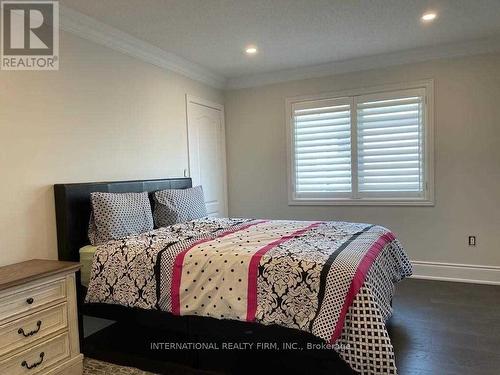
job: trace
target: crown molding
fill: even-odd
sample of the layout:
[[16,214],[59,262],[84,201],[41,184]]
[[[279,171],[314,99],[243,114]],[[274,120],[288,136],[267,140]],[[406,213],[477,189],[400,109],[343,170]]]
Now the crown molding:
[[391,53],[369,56],[318,65],[309,66],[237,77],[227,80],[226,89],[237,89],[254,87],[283,82],[322,77],[337,74],[368,70],[406,64],[415,63],[439,59],[496,52],[500,50],[500,36],[496,36],[489,38],[464,42],[426,47]]
[[224,88],[226,81],[225,77],[219,75],[198,64],[189,61],[172,53],[167,52],[146,42],[134,37],[129,34],[101,22],[93,18],[60,4],[60,29],[69,32],[87,40],[91,41],[152,64],[161,68],[166,69],[217,88]]
[[427,61],[439,59],[495,52],[500,51],[500,36],[464,42],[426,47],[396,52],[369,56],[323,64],[255,74],[227,79],[198,64],[194,63],[174,54],[161,49],[120,30],[99,21],[82,13],[60,4],[60,28],[85,39],[107,47],[157,66],[220,89],[239,89],[297,80],[322,77],[332,75]]

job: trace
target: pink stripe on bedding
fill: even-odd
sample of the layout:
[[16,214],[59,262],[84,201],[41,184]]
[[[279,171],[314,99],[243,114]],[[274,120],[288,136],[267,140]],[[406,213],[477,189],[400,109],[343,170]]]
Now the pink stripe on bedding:
[[[215,239],[211,237],[209,238],[205,238],[195,242],[185,250],[177,255],[174,263],[172,275],[171,292],[171,310],[172,314],[176,315],[180,315],[180,289],[183,265],[186,254],[192,249],[201,244]],[[268,222],[268,220],[257,220],[238,228],[231,230],[225,232],[219,236],[214,238],[222,238],[234,233],[244,230],[256,225]]]
[[378,240],[371,246],[359,264],[347,294],[334,331],[329,342],[334,343],[340,336],[344,325],[345,317],[349,308],[352,304],[355,297],[361,288],[365,281],[366,275],[371,266],[383,248],[397,237],[391,232],[387,232],[380,236]]
[[257,284],[258,266],[263,255],[273,248],[295,237],[300,235],[313,228],[323,223],[324,222],[314,222],[308,226],[272,242],[257,251],[252,257],[249,264],[247,304],[247,321],[251,322],[255,321],[255,317],[257,308]]

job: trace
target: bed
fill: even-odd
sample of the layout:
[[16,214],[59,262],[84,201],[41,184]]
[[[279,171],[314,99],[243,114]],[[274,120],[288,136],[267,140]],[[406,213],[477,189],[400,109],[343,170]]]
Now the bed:
[[233,331],[235,322],[240,327],[278,327],[303,334],[305,338],[313,337],[334,352],[354,370],[362,374],[397,374],[394,353],[385,324],[392,313],[391,302],[396,282],[411,274],[411,265],[395,235],[385,227],[361,223],[251,219],[245,218],[205,218],[156,229],[142,234],[108,242],[95,248],[86,248],[86,227],[90,212],[89,193],[94,192],[152,192],[163,189],[182,189],[192,186],[190,178],[123,182],[55,185],[59,254],[60,260],[79,260],[79,253],[92,255],[91,271],[84,277],[88,281],[80,289],[80,312],[118,320],[122,316],[137,316],[137,321],[147,320],[146,314],[153,312],[170,322],[178,321],[180,327],[192,318],[207,325],[226,325]]

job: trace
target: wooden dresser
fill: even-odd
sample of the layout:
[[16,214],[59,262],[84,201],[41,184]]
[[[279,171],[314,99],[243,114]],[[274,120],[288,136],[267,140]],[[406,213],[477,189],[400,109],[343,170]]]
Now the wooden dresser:
[[32,260],[0,268],[0,374],[17,375],[25,374],[52,375],[81,375],[83,358],[79,348],[75,273],[80,267],[79,263],[44,260]]

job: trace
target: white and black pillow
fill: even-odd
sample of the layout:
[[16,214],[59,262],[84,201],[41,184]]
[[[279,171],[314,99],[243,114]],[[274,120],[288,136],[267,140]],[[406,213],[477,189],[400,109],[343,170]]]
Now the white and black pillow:
[[207,213],[204,198],[203,190],[201,186],[185,189],[170,189],[154,192],[154,199],[155,203],[154,210],[154,219],[157,227],[163,227],[196,219],[206,217]]
[[120,239],[130,235],[143,233],[153,229],[153,221],[151,205],[147,192],[139,193],[109,193],[93,192],[91,196],[92,213],[89,225],[89,239],[92,245],[98,245],[114,239]]

